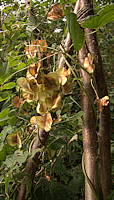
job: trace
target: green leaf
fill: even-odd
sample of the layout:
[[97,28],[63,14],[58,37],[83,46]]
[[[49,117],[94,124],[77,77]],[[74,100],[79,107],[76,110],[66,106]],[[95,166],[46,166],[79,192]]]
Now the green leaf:
[[0,95],[0,102],[4,101],[5,100],[9,98],[6,97],[2,98]]
[[1,130],[0,137],[1,141],[4,141],[6,137],[6,135],[12,131],[12,128],[9,124],[7,127],[6,125],[2,131]]
[[36,155],[34,154],[41,152],[39,153],[43,152],[43,148],[39,148],[32,150],[30,158],[32,158]]
[[79,119],[83,116],[84,112],[82,111],[78,111],[80,112],[76,113],[76,118]]
[[[6,156],[5,148],[2,148],[2,150],[0,150],[0,158],[0,162],[5,160]],[[0,149],[1,149],[1,143],[0,145]],[[4,145],[3,144],[3,146],[4,146]]]
[[7,120],[8,118],[8,114],[10,110],[9,108],[5,109],[0,112],[0,122],[3,121]]
[[7,174],[4,180],[5,180],[5,193],[8,197],[9,195],[8,196],[9,188],[10,178]]
[[91,16],[87,18],[86,19],[84,22],[81,22],[81,26],[84,28],[91,28],[95,29],[99,27],[98,26],[99,16],[97,15],[95,16]]
[[21,61],[17,58],[13,57],[9,57],[8,60],[8,65],[9,67],[13,67],[19,64],[20,62]]
[[66,144],[66,142],[62,137],[58,137],[50,143],[49,146],[51,149],[55,150],[59,149]]
[[110,4],[112,5],[108,5],[103,8],[99,11],[97,15],[91,16],[87,18],[86,19],[85,21],[81,22],[81,26],[84,28],[91,28],[96,29],[101,27],[107,24],[108,23],[112,22],[113,20],[114,22],[114,4]]
[[106,25],[106,24],[114,21],[114,3],[113,5],[109,5],[105,6],[105,8],[100,11],[99,14],[100,15],[99,22],[99,27]]
[[0,102],[4,101],[5,100],[6,100],[11,97],[11,92],[10,91],[8,92],[4,91],[6,92],[1,92],[0,97]]
[[16,150],[13,154],[7,156],[5,162],[4,160],[4,164],[9,168],[12,168],[12,171],[14,166],[15,168],[17,164],[18,168],[20,166],[27,160],[28,155],[28,151],[24,151],[24,152],[20,150]]
[[17,68],[17,70],[18,70],[22,69],[26,67],[26,64],[22,62],[20,63],[19,64]]
[[19,164],[20,165],[26,161],[28,156],[28,151],[23,151],[25,152],[18,150],[16,150],[13,156],[13,159],[17,161]]
[[11,132],[12,131],[12,127],[9,125],[10,126],[5,126],[3,130],[1,131],[0,136],[0,150],[1,152],[4,146],[4,142],[7,134]]
[[11,83],[7,83],[2,86],[1,87],[0,89],[3,90],[7,89],[11,89],[15,87],[15,82],[9,82]]
[[70,32],[74,47],[75,50],[78,51],[83,47],[84,43],[84,34],[83,30],[82,30],[80,25],[77,20],[77,16],[73,13],[68,13],[70,14],[67,14],[68,25],[69,31]]
[[60,3],[63,4],[71,4],[76,2],[76,0],[60,0]]

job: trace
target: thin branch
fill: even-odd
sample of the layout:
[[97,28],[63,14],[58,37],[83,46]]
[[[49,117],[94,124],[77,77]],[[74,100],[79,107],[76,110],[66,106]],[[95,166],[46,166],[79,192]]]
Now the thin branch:
[[[67,36],[65,42],[63,46],[64,46],[64,49],[67,53],[71,50],[70,49],[72,42],[71,37],[69,32],[68,31]],[[59,59],[59,65],[58,66],[59,68],[64,66],[65,64],[65,60],[63,54],[62,54]],[[80,0],[77,0],[76,5],[75,3],[74,13],[77,13],[78,9],[79,11],[80,5]]]

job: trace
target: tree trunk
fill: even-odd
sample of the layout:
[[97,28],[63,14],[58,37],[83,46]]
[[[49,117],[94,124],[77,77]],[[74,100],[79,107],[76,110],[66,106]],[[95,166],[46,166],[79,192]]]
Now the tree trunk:
[[[111,187],[111,163],[110,144],[110,111],[109,106],[108,106],[103,109],[99,116],[99,140],[100,158],[100,164],[101,172],[100,170],[101,177],[101,181],[102,189],[104,197],[104,200],[107,198],[110,193]],[[86,37],[86,41],[89,51],[92,55],[94,57],[95,71],[95,76],[97,87],[97,92],[99,96],[99,98],[101,98],[108,95],[108,93],[104,75],[103,71],[103,67],[102,60],[100,54],[96,37],[96,34],[88,34],[94,30],[86,29],[85,28]]]
[[[91,86],[91,78],[89,74],[85,71],[81,69],[81,74],[83,83],[82,98],[82,110],[84,111],[83,122],[83,143],[84,159],[84,163],[86,172],[96,192],[96,190],[98,194],[98,185],[97,166],[97,153],[98,146],[97,139],[96,126],[96,122],[95,115],[93,107],[94,101],[94,94],[93,90]],[[85,200],[96,200],[96,199],[95,195],[90,186],[86,177],[85,178]],[[79,52],[79,60],[81,65],[83,65],[84,60],[88,53],[86,48],[84,46]]]
[[[99,116],[99,147],[100,153],[99,157],[100,161],[101,187],[103,192],[104,200],[107,199],[108,195],[110,194],[111,186],[111,163],[110,144],[110,113],[109,106],[108,106],[103,109]],[[97,88],[97,92],[100,99],[101,98],[108,95],[107,88],[103,71],[103,67],[102,60],[100,54],[97,40],[96,35],[96,33],[91,33],[95,30],[86,28],[85,30],[84,28],[85,33],[86,43],[88,51],[90,52],[94,59],[95,69],[95,79]],[[90,16],[88,15],[93,15],[93,9],[92,0],[81,0],[81,9],[85,8],[89,11],[87,12],[85,17]]]

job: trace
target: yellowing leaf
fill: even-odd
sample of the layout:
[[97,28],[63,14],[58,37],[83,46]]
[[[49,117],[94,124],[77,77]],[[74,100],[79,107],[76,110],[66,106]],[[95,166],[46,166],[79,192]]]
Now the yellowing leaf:
[[52,109],[54,109],[58,107],[59,107],[59,106],[61,103],[61,96],[60,93],[57,97],[56,95],[55,98],[53,100],[53,104]]
[[51,127],[53,121],[52,120],[51,114],[49,113],[44,114],[46,115],[40,116],[39,115],[38,122],[38,126],[43,129],[47,132],[50,131]]
[[40,102],[45,102],[45,100],[48,96],[48,93],[47,92],[44,84],[40,84],[39,83],[38,88],[39,102],[42,103]]
[[93,73],[94,71],[93,58],[91,54],[89,52],[87,56],[88,57],[85,57],[84,61],[83,66],[86,70],[88,73]]
[[41,115],[46,113],[46,112],[51,110],[54,109],[55,109],[60,106],[61,102],[61,95],[59,94],[55,94],[55,95],[45,98],[45,100],[44,101],[40,101],[37,106],[36,111],[37,109],[37,113],[41,114]]
[[52,6],[50,11],[49,11],[47,15],[47,19],[54,20],[64,17],[64,14],[62,6],[60,4],[56,4]]
[[60,87],[59,82],[59,78],[56,72],[51,72],[46,75],[45,74],[43,82],[44,84],[47,91],[48,89],[48,92],[57,91]]
[[30,122],[31,124],[36,125],[37,125],[37,121],[39,116],[33,116],[32,118],[31,116]]
[[41,114],[41,115],[46,113],[48,110],[47,106],[45,102],[41,102],[43,103],[38,103],[36,110],[37,110],[37,113]]
[[29,79],[29,83],[31,91],[34,92],[38,91],[38,85],[36,80],[35,79],[31,79],[30,81]]
[[17,133],[13,133],[9,135],[8,135],[6,139],[7,139],[7,142],[10,146],[15,147],[13,146],[18,146],[20,149],[22,146],[21,140],[18,134]]
[[56,71],[59,77],[59,82],[61,85],[65,85],[67,81],[67,75],[68,77],[71,73],[71,70],[69,69],[67,69],[63,67],[60,68],[56,70],[58,71]]
[[51,114],[49,112],[44,115],[42,116],[33,116],[30,120],[30,122],[34,125],[38,125],[39,128],[43,129],[47,132],[50,131],[51,127],[53,121],[52,120]]
[[17,79],[17,85],[24,91],[31,93],[32,92],[30,87],[29,83],[25,77],[21,77]]
[[22,97],[23,95],[23,99],[27,101],[28,103],[33,101],[33,94],[28,94],[30,93],[23,92]]
[[63,76],[62,74],[59,78],[59,82],[63,87],[64,83],[65,85],[67,81],[67,77]]
[[62,67],[58,69],[57,68],[57,72],[59,75],[63,75],[67,77],[67,76],[71,75],[71,70],[69,69],[64,68],[66,67]]
[[34,79],[27,80],[27,78],[22,77],[17,80],[17,84],[20,88],[21,89],[23,98],[28,102],[35,101],[37,101],[39,97],[38,92],[38,85],[36,80]]

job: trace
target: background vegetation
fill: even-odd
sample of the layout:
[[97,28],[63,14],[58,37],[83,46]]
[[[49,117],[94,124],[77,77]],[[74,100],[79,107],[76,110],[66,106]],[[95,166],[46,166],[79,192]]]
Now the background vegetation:
[[[1,19],[0,26],[0,40],[1,42],[0,57],[0,132],[0,200],[15,200],[17,196],[19,186],[23,178],[27,174],[24,170],[28,159],[34,157],[35,153],[40,152],[40,162],[37,166],[33,183],[29,181],[27,185],[26,199],[33,200],[37,199],[42,200],[54,199],[59,200],[82,200],[84,195],[84,177],[82,169],[82,156],[83,150],[82,143],[82,135],[83,113],[80,101],[81,98],[82,80],[80,76],[80,68],[79,63],[76,57],[76,51],[73,47],[71,48],[72,54],[69,62],[73,73],[68,79],[68,85],[62,89],[65,91],[61,106],[57,109],[56,114],[61,115],[62,120],[57,122],[53,123],[46,145],[31,152],[31,148],[35,135],[37,135],[34,128],[30,122],[30,118],[36,114],[36,104],[27,102],[23,103],[18,101],[14,101],[14,96],[22,96],[17,85],[17,79],[26,76],[26,72],[29,65],[38,61],[38,57],[30,58],[26,57],[25,47],[30,44],[32,40],[46,40],[48,47],[43,56],[43,66],[49,71],[55,71],[58,66],[58,57],[61,53],[60,45],[64,40],[68,32],[66,18],[52,21],[47,18],[47,14],[53,4],[58,3],[58,1],[51,1],[47,0],[43,1],[30,1],[28,8],[26,4],[19,1],[2,0],[0,8]],[[106,80],[108,87],[110,102],[111,124],[112,124],[111,133],[112,178],[112,189],[114,186],[114,138],[113,134],[114,124],[114,69],[113,70],[114,59],[113,55],[114,51],[114,22],[111,22],[97,29],[97,33],[100,50],[103,61]],[[8,135],[12,134],[18,134],[22,143],[21,149],[19,146],[18,138],[16,138],[17,145],[12,145],[7,139]],[[113,3],[113,1],[94,1],[94,7],[96,14],[102,6]],[[74,5],[75,1],[69,0],[68,4],[71,9]],[[114,191],[113,189],[108,200],[114,200]],[[53,54],[48,60],[46,57]],[[94,106],[98,115],[96,105],[94,105]],[[53,118],[56,117],[53,111]],[[29,9],[31,6],[31,16]]]

